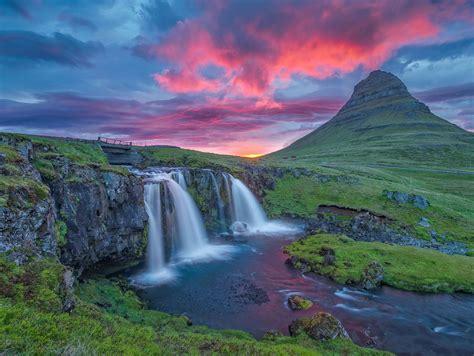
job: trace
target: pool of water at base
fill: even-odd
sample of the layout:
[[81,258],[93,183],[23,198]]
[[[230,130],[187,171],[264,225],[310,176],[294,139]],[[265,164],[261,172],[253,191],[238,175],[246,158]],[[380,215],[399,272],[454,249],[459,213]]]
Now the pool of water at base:
[[[283,252],[283,247],[291,241],[292,237],[251,236],[246,244],[234,244],[234,252],[227,259],[178,264],[174,268],[175,278],[164,284],[144,287],[136,286],[136,292],[151,308],[174,314],[187,314],[195,324],[201,324],[220,329],[239,329],[247,331],[259,338],[268,330],[278,330],[288,335],[288,325],[298,317],[310,316],[319,311],[326,311],[337,317],[348,331],[353,341],[362,346],[370,346],[400,354],[447,355],[472,355],[474,351],[474,296],[461,294],[441,295],[420,294],[384,287],[374,293],[339,285],[324,277],[312,274],[303,274],[283,263],[287,257]],[[286,304],[288,295],[299,294],[313,300],[314,306],[305,311],[291,311]],[[132,280],[145,266],[139,266],[124,272]]]

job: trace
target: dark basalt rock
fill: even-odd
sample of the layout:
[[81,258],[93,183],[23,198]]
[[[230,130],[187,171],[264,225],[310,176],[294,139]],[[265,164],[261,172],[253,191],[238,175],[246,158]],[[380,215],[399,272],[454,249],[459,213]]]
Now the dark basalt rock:
[[363,275],[361,283],[361,288],[368,290],[373,290],[378,288],[382,284],[384,277],[384,270],[382,265],[377,261],[372,261],[365,269],[363,272]]
[[318,341],[322,341],[339,338],[349,339],[350,337],[340,321],[330,314],[323,312],[315,314],[310,318],[300,318],[292,322],[289,326],[289,332],[291,336],[296,336],[303,332]]
[[62,297],[63,311],[68,313],[72,312],[75,307],[74,284],[75,279],[72,270],[66,269],[63,273],[62,280],[60,288]]
[[[0,141],[15,149],[22,158],[13,174],[27,178],[42,189],[33,200],[27,190],[20,187],[11,190],[13,204],[0,208],[0,252],[9,251],[9,256],[18,264],[26,262],[31,256],[48,257],[59,257],[64,264],[74,268],[78,276],[82,271],[105,261],[120,261],[141,256],[146,244],[144,234],[147,217],[144,208],[143,183],[141,179],[132,175],[103,171],[99,165],[79,165],[62,156],[52,156],[49,160],[54,169],[54,175],[43,177],[33,164],[37,152],[44,152],[45,146],[33,146],[30,141],[9,136],[1,136]],[[57,227],[60,222],[68,229],[62,237]],[[73,303],[67,300],[64,306],[65,310],[71,310]],[[1,171],[7,175],[11,173]]]

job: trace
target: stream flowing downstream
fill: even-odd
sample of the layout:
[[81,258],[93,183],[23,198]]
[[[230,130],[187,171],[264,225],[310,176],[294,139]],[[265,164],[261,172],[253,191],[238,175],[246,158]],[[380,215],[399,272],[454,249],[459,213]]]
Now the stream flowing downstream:
[[[258,338],[268,330],[278,330],[288,335],[288,325],[297,317],[310,316],[319,311],[328,312],[339,318],[356,344],[392,351],[398,354],[472,355],[474,350],[474,296],[461,294],[447,295],[418,294],[384,287],[374,293],[339,285],[326,278],[313,274],[303,274],[285,264],[286,256],[281,250],[303,231],[294,224],[268,220],[260,204],[243,182],[227,173],[216,174],[209,169],[198,172],[199,189],[210,187],[210,204],[215,206],[218,230],[231,232],[212,239],[205,230],[203,218],[188,190],[191,175],[188,170],[156,168],[137,173],[145,177],[145,204],[149,218],[147,263],[124,271],[140,297],[147,302],[150,308],[175,314],[187,314],[195,324],[203,324],[213,328],[246,330]],[[312,300],[314,305],[307,311],[291,311],[286,304],[287,298],[296,293]]]
[[[363,346],[372,346],[402,354],[472,355],[474,342],[474,297],[460,294],[448,295],[425,295],[402,291],[387,287],[372,293],[339,285],[323,277],[311,274],[305,275],[283,263],[288,256],[282,253],[282,247],[290,242],[291,237],[252,236],[246,244],[234,245],[234,253],[224,260],[216,260],[205,263],[182,264],[175,267],[175,279],[163,285],[137,289],[138,296],[147,301],[151,308],[179,315],[183,313],[189,316],[194,323],[222,329],[243,329],[260,338],[267,330],[276,329],[288,335],[288,324],[297,317],[309,316],[318,311],[327,311],[339,318],[355,342]],[[301,294],[314,301],[314,306],[306,311],[292,311],[285,305],[287,297],[292,294]],[[136,269],[128,271],[130,275],[137,273]]]

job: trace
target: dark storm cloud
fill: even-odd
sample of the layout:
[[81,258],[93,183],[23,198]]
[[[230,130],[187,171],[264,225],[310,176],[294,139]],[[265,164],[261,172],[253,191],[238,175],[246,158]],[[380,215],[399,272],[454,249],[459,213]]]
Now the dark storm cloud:
[[64,11],[58,16],[58,20],[67,24],[72,28],[75,29],[86,29],[90,31],[95,31],[97,30],[97,26],[91,21],[85,18],[78,16],[75,15],[65,11]]
[[414,93],[414,96],[421,100],[429,103],[434,102],[442,102],[451,100],[455,100],[469,98],[474,98],[474,83],[468,83],[455,86],[450,86],[435,88],[428,90],[420,92]]
[[152,0],[147,3],[141,5],[139,13],[145,26],[149,26],[150,28],[155,29],[159,31],[163,31],[167,30],[171,28],[181,19],[175,12],[167,0]]
[[90,58],[103,50],[102,43],[93,41],[83,42],[69,35],[56,32],[50,36],[45,36],[29,31],[0,31],[0,57],[20,61],[41,61],[54,62],[65,65],[77,67],[86,67],[91,65]]
[[422,45],[413,45],[400,48],[389,61],[384,64],[384,68],[398,72],[402,71],[413,63],[418,61],[425,60],[432,62],[444,59],[454,59],[463,56],[474,56],[474,38],[464,38],[464,39],[436,44]]
[[32,18],[30,13],[24,1],[12,0],[1,0],[0,3],[0,14],[1,16],[5,16],[11,14],[18,15],[26,19],[31,20]]

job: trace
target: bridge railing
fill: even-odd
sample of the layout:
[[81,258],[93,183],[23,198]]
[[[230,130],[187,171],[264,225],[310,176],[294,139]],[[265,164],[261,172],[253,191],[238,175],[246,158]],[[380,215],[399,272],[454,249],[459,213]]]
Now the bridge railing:
[[99,136],[98,139],[99,142],[102,142],[108,144],[118,145],[127,146],[131,146],[133,145],[132,141],[122,141],[124,140],[110,138],[102,137]]

